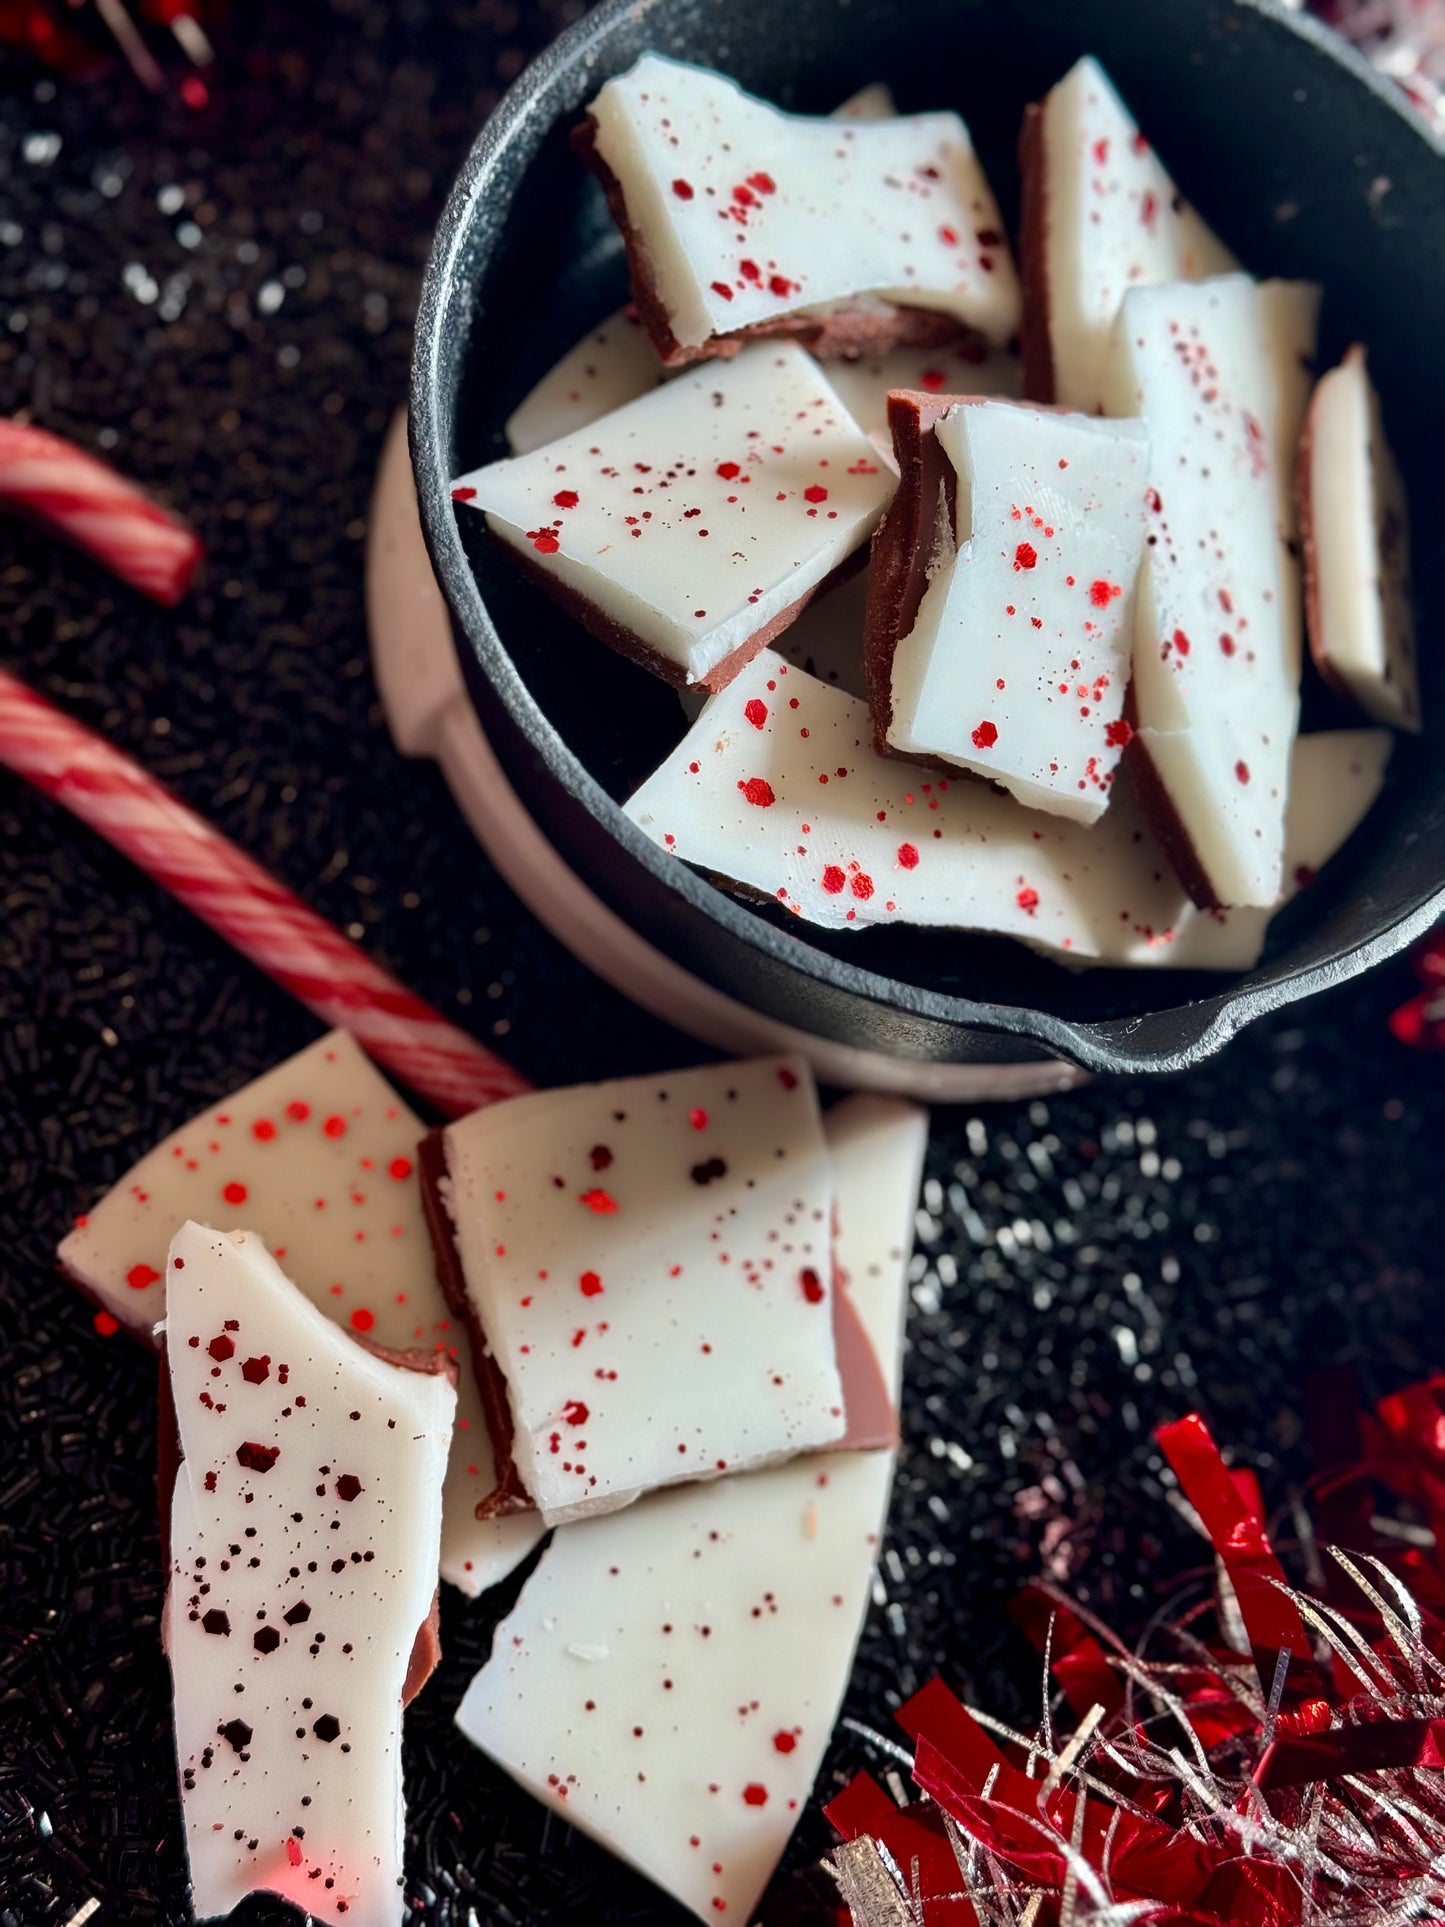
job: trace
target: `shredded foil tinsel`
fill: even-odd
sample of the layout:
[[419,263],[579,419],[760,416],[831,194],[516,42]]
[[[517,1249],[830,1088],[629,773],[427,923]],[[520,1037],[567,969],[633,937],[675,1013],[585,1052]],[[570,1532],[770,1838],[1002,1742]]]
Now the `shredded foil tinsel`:
[[[1342,1542],[1322,1548],[1308,1516],[1297,1517],[1289,1554],[1304,1570],[1303,1584],[1291,1584],[1267,1529],[1258,1483],[1249,1471],[1231,1471],[1197,1415],[1161,1428],[1158,1442],[1216,1562],[1209,1597],[1186,1585],[1132,1649],[1097,1616],[1045,1580],[1023,1595],[1016,1617],[1045,1660],[1045,1700],[1037,1729],[1025,1735],[966,1707],[935,1679],[899,1710],[921,1799],[901,1808],[864,1772],[827,1809],[848,1844],[831,1863],[855,1927],[1037,1927],[1170,1921],[1323,1927],[1438,1921],[1445,1909],[1445,1374],[1406,1388],[1359,1419],[1352,1374],[1332,1371],[1309,1388],[1317,1516]],[[1381,1487],[1406,1509],[1388,1516],[1374,1510]]]

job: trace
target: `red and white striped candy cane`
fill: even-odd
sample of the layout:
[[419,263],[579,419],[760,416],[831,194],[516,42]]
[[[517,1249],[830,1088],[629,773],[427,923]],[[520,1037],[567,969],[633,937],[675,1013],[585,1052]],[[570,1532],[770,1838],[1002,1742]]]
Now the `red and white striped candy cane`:
[[87,552],[109,570],[160,604],[173,607],[186,594],[204,553],[199,539],[187,526],[102,461],[46,430],[0,418],[0,506],[37,524]]
[[346,1028],[375,1060],[446,1115],[455,1116],[532,1088],[521,1075],[415,995],[134,761],[9,674],[0,669],[0,765],[15,772],[80,818],[330,1026]]

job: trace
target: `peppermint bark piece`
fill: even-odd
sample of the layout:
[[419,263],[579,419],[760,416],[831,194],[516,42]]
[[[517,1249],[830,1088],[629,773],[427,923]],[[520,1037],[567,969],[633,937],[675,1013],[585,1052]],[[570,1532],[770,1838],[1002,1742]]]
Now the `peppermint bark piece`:
[[821,354],[867,355],[910,342],[942,341],[966,328],[1002,345],[1019,326],[1019,287],[994,199],[959,116],[939,113],[849,123],[784,114],[715,72],[648,54],[601,89],[575,139],[579,154],[599,177],[627,247],[634,301],[664,363],[730,353],[751,333],[791,333]]
[[168,1265],[166,1360],[181,1454],[170,1510],[170,1578],[163,1623],[174,1688],[176,1740],[194,1909],[200,1919],[226,1914],[250,1892],[275,1892],[333,1927],[402,1920],[403,1828],[401,1725],[419,1634],[433,1614],[441,1525],[441,1490],[456,1403],[443,1361],[428,1353],[400,1365],[380,1358],[336,1328],[289,1283],[256,1234],[184,1225],[174,1238]]
[[500,1478],[494,1508],[536,1507],[548,1525],[627,1505],[653,1487],[757,1467],[818,1446],[874,1437],[880,1400],[869,1393],[867,1344],[848,1337],[849,1315],[832,1279],[831,1231],[834,1188],[810,1072],[802,1059],[762,1059],[529,1095],[451,1125],[427,1147],[434,1234],[447,1289],[468,1324],[489,1404]]
[[[875,716],[881,743],[903,754],[953,764],[989,778],[1030,807],[1092,823],[1103,813],[1130,728],[1122,718],[1132,650],[1135,584],[1144,547],[1148,441],[1143,423],[1067,415],[1008,403],[898,393],[889,399],[896,459],[910,490],[928,476],[937,486],[888,518],[879,535],[865,659],[881,696]],[[924,456],[922,438],[931,437],[942,459]]]
[[584,428],[660,385],[667,376],[631,304],[613,313],[577,343],[537,382],[504,425],[505,439],[514,456],[523,456]]
[[1304,639],[1302,594],[1300,510],[1296,484],[1301,440],[1314,381],[1322,290],[1318,284],[1287,280],[1266,280],[1259,283],[1258,296],[1265,349],[1272,372],[1274,409],[1266,424],[1276,489],[1278,522],[1283,549],[1284,621],[1296,679],[1301,669]]
[[1200,907],[1271,906],[1279,894],[1289,757],[1298,717],[1297,656],[1278,520],[1277,452],[1269,429],[1279,402],[1256,284],[1242,275],[1135,291],[1123,302],[1110,361],[1109,413],[1144,417],[1151,440],[1149,552],[1141,580],[1133,669],[1131,758],[1142,799],[1186,887]]
[[794,344],[754,345],[727,365],[694,371],[544,449],[470,472],[453,485],[454,499],[486,514],[489,526],[551,595],[603,641],[676,686],[723,687],[749,657],[784,629],[810,597],[870,536],[894,486],[887,463],[850,417],[816,363]]
[[[804,1808],[838,1712],[865,1613],[891,1486],[891,1453],[815,1455],[760,1474],[652,1495],[617,1517],[585,1521],[558,1531],[457,1714],[461,1729],[522,1785],[705,1920],[749,1920]],[[927,1116],[915,1107],[887,1100],[853,1098],[831,1110],[824,1123],[838,1174],[838,1255],[894,1384]]]
[[1020,144],[1023,196],[1020,255],[1025,292],[1021,337],[1026,395],[1096,413],[1105,393],[1111,332],[1126,292],[1131,289],[1227,273],[1237,265],[1227,249],[1185,201],[1098,62],[1085,55],[1042,100],[1027,109]]
[[1319,383],[1311,403],[1298,466],[1298,485],[1303,537],[1307,619],[1312,658],[1325,678],[1377,721],[1414,732],[1421,727],[1411,595],[1408,520],[1404,484],[1386,439],[1378,397],[1369,378],[1365,350],[1357,344]]
[[187,1219],[258,1233],[309,1300],[333,1322],[388,1348],[441,1350],[458,1365],[458,1420],[447,1474],[442,1576],[472,1596],[498,1581],[522,1559],[541,1534],[535,1519],[479,1521],[475,1509],[496,1484],[489,1433],[463,1336],[438,1283],[415,1170],[423,1125],[347,1032],[325,1036],[184,1125],[142,1158],[84,1216],[58,1248],[61,1271],[133,1336],[147,1345],[166,1310],[166,1251]]

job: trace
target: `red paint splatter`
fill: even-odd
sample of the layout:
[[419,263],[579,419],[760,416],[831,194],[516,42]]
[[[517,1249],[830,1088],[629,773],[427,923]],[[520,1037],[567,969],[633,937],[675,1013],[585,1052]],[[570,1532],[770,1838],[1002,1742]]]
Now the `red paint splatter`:
[[1021,542],[1016,548],[1013,566],[1016,571],[1025,571],[1032,570],[1037,564],[1037,552],[1032,545],[1026,542]]
[[768,712],[766,704],[758,698],[752,698],[744,705],[744,717],[754,727],[760,730],[765,726],[768,716]]
[[771,785],[764,779],[755,777],[740,782],[738,786],[748,803],[757,807],[770,807],[777,801]]
[[995,745],[998,735],[997,726],[990,721],[983,721],[978,724],[972,732],[972,742],[977,749],[989,749]]

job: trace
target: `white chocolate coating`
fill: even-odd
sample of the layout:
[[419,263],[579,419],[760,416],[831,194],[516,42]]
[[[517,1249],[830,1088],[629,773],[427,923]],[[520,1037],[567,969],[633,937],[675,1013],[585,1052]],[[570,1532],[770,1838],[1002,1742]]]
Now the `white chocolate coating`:
[[750,346],[731,361],[688,372],[602,420],[540,450],[473,471],[454,482],[453,497],[485,513],[492,531],[695,683],[817,585],[871,534],[894,489],[892,468],[852,420],[812,357],[791,343]]
[[1011,347],[990,347],[971,341],[926,349],[903,347],[872,357],[828,362],[827,373],[842,401],[864,431],[887,447],[891,441],[887,418],[887,397],[891,390],[1016,398],[1022,395],[1022,364]]
[[1017,331],[1019,287],[998,210],[962,119],[948,112],[849,123],[785,114],[717,73],[647,54],[627,73],[606,82],[591,105],[598,153],[622,187],[629,223],[642,240],[673,335],[684,348],[807,308],[871,296],[911,307],[941,311],[1000,345]]
[[1130,289],[1226,273],[1238,265],[1210,229],[1179,196],[1173,182],[1097,61],[1087,55],[1047,94],[1044,105],[1044,249],[1047,309],[1056,402],[1091,413],[1099,409],[1104,393],[1111,332],[1123,298]]
[[258,1233],[308,1298],[335,1323],[392,1348],[443,1348],[458,1366],[458,1421],[447,1478],[442,1576],[472,1596],[505,1577],[537,1541],[541,1526],[530,1518],[478,1521],[474,1510],[495,1483],[491,1445],[468,1353],[437,1283],[414,1165],[423,1126],[347,1032],[331,1033],[195,1118],[148,1153],[80,1220],[58,1249],[59,1263],[86,1293],[145,1343],[166,1312],[165,1255],[171,1239],[187,1219]]
[[1344,688],[1369,716],[1395,727],[1418,732],[1420,710],[1410,578],[1408,519],[1403,483],[1384,434],[1378,398],[1369,379],[1364,350],[1357,345],[1318,384],[1309,417],[1309,457],[1303,480],[1311,504],[1313,589],[1311,649],[1321,669]]
[[514,455],[523,456],[584,428],[662,383],[667,375],[632,307],[621,308],[573,346],[534,386],[503,426],[506,440]]
[[441,1526],[441,1489],[455,1404],[448,1378],[380,1361],[336,1328],[290,1284],[255,1233],[216,1232],[190,1222],[177,1232],[168,1262],[167,1359],[183,1458],[171,1507],[171,1573],[163,1625],[174,1685],[176,1741],[194,1909],[202,1920],[225,1914],[252,1891],[276,1892],[333,1927],[379,1927],[403,1919],[402,1697],[414,1640],[433,1603]]
[[[626,811],[654,841],[705,871],[786,902],[804,920],[831,928],[859,928],[882,921],[979,930],[1013,937],[1072,962],[1235,969],[1254,963],[1270,912],[1198,913],[1184,893],[1126,783],[1116,784],[1110,807],[1093,827],[1031,810],[973,779],[940,777],[875,754],[867,705],[764,652],[726,691],[713,698],[677,749],[631,798]],[[1360,731],[1299,739],[1296,759],[1339,756],[1343,771],[1364,758],[1360,781],[1326,781],[1289,835],[1285,896],[1295,893],[1294,868],[1320,869],[1372,803],[1382,768]]]
[[1279,409],[1274,368],[1266,348],[1257,284],[1241,275],[1130,292],[1121,309],[1110,365],[1109,413],[1144,417],[1151,438],[1150,550],[1141,577],[1134,657],[1134,692],[1140,735],[1219,905],[1269,907],[1279,895],[1289,755],[1298,720],[1298,669],[1278,521],[1277,451],[1270,430]]
[[893,662],[890,744],[906,753],[949,761],[996,782],[1030,807],[1093,823],[1105,809],[1130,727],[1122,719],[1132,651],[1136,580],[1144,545],[1148,439],[1143,423],[1106,421],[987,401],[954,408],[933,430],[958,479],[952,550],[939,553],[913,629],[897,646]]
[[802,1059],[767,1058],[529,1095],[478,1113],[446,1128],[447,1197],[468,1292],[507,1387],[514,1425],[513,1455],[527,1490],[548,1524],[625,1506],[653,1487],[763,1464],[843,1437],[844,1401],[833,1332],[831,1233],[833,1184],[810,1071]]
[[[474,1678],[457,1718],[463,1731],[540,1800],[638,1869],[705,1921],[747,1922],[786,1845],[817,1775],[851,1668],[892,1483],[891,1454],[846,1453],[800,1459],[775,1470],[649,1496],[625,1514],[561,1529],[495,1640],[492,1661]],[[913,1105],[855,1098],[836,1107],[824,1121],[839,1173],[838,1256],[875,1343],[896,1360],[926,1119]]]

